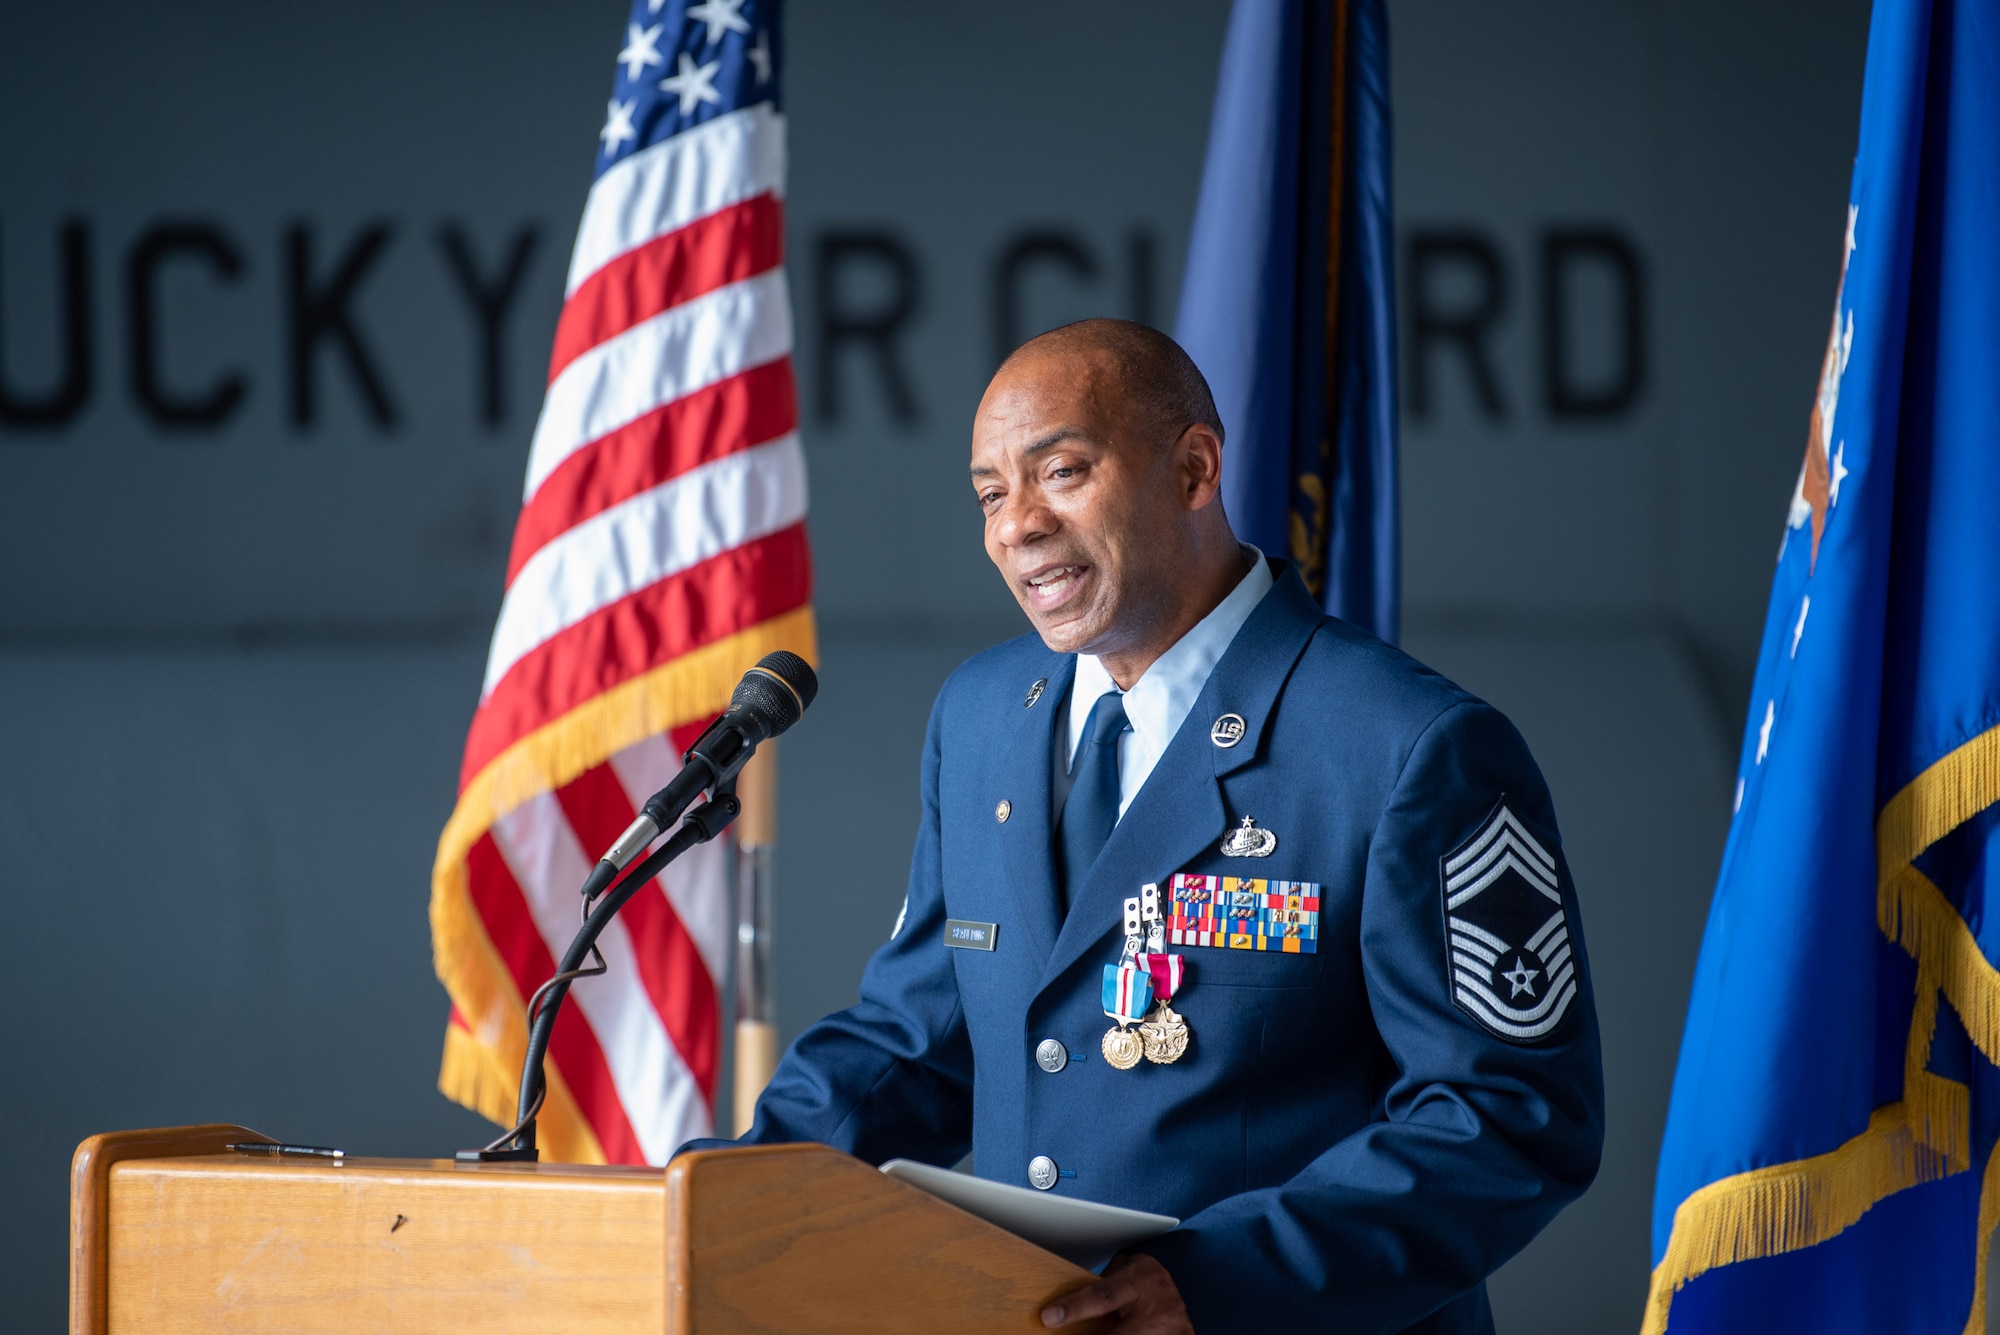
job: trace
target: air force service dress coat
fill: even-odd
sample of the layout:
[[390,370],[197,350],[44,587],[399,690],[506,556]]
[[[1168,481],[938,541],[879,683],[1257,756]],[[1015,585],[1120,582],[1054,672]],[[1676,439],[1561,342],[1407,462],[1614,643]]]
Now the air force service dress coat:
[[[1289,565],[1272,562],[1278,578],[1216,666],[1193,709],[1062,913],[1051,829],[1054,727],[1075,663],[1027,635],[969,660],[944,686],[931,713],[922,764],[922,817],[901,925],[866,967],[858,1004],[806,1030],[779,1066],[745,1142],[821,1141],[875,1163],[901,1156],[951,1166],[970,1150],[978,1176],[1027,1186],[1032,1160],[1054,1162],[1053,1192],[1178,1216],[1182,1227],[1141,1246],[1167,1266],[1201,1335],[1294,1330],[1476,1332],[1493,1328],[1482,1281],[1586,1188],[1597,1168],[1604,1122],[1598,1035],[1574,892],[1545,784],[1518,732],[1496,711],[1384,643],[1320,612]],[[1173,1001],[1193,1036],[1178,1062],[1115,1070],[1100,1054],[1102,966],[1120,959],[1126,899],[1181,872],[1313,882],[1322,888],[1313,953],[1168,945],[1186,957],[1186,982]],[[1278,841],[1263,858],[1225,857],[1220,842],[1248,816]],[[998,925],[992,950],[947,948],[947,919]],[[1220,746],[1210,725],[1226,713],[1241,717],[1241,739]],[[1054,1038],[1071,1058],[1052,1072],[1036,1053]]]

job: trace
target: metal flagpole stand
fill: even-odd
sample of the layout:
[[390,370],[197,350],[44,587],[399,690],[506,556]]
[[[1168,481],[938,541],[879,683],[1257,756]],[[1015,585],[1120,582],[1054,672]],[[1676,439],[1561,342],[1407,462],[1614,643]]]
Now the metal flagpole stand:
[[733,1134],[739,1136],[749,1130],[757,1101],[773,1074],[778,1056],[772,962],[773,934],[777,745],[767,741],[742,770],[736,785],[743,811],[737,822],[736,891],[737,954],[736,961]]

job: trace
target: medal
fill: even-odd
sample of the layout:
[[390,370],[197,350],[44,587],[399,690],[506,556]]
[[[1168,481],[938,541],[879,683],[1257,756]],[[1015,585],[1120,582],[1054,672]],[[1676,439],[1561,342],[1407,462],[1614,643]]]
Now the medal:
[[1138,1064],[1146,1046],[1141,1034],[1135,1033],[1128,1027],[1146,1015],[1153,998],[1153,978],[1149,970],[1129,961],[1103,967],[1102,1005],[1106,1014],[1118,1023],[1102,1037],[1101,1049],[1106,1061],[1116,1069],[1129,1070]]
[[1185,1054],[1191,1033],[1184,1019],[1168,1004],[1185,980],[1185,958],[1180,954],[1142,953],[1137,956],[1137,964],[1146,970],[1153,985],[1151,991],[1160,1004],[1138,1028],[1143,1057],[1157,1064],[1172,1064]]

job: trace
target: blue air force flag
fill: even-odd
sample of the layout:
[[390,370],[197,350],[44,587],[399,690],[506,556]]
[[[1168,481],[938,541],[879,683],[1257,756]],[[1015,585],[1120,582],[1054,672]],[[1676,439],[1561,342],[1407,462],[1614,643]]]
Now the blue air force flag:
[[2000,790],[2000,194],[2000,0],[1877,0],[1867,58],[1859,147],[1839,250],[1842,271],[1801,466],[1781,542],[1740,762],[1735,813],[1700,954],[1658,1171],[1648,1331],[1984,1332],[1987,1239],[2000,1215],[2000,918]]

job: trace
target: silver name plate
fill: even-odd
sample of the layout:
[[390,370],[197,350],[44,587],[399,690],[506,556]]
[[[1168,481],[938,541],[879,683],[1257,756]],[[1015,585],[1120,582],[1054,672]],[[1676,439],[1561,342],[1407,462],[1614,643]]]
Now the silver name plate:
[[995,949],[995,939],[997,935],[997,924],[958,920],[947,920],[944,933],[944,944],[951,948],[991,951]]

